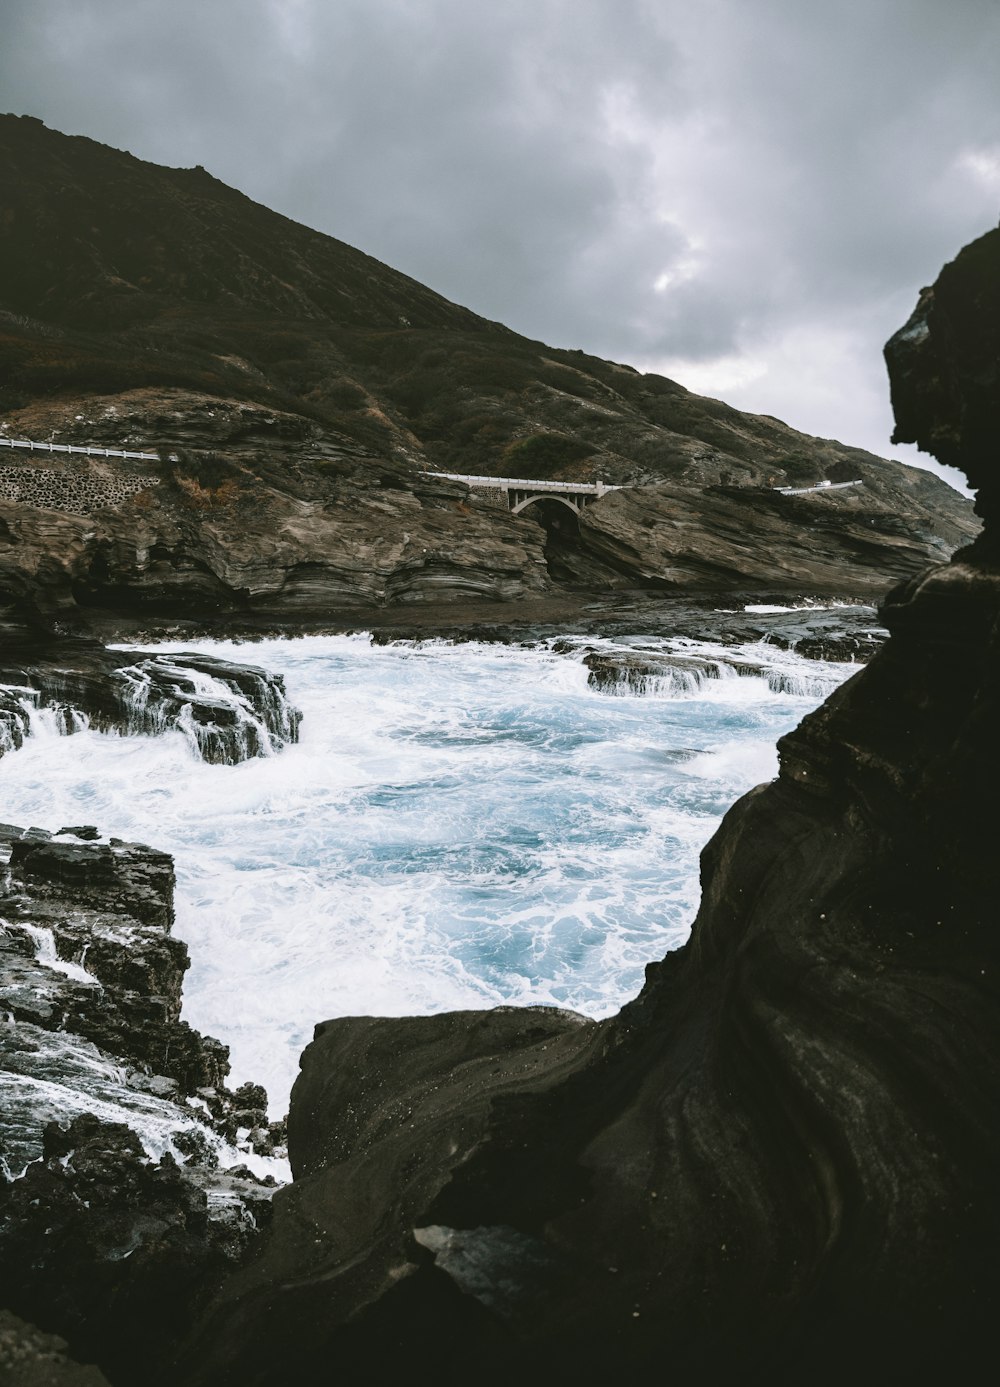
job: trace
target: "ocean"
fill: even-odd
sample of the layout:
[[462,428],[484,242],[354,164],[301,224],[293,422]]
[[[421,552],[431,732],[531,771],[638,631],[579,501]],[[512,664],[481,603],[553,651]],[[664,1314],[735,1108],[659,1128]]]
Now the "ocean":
[[[342,1015],[401,1015],[525,1003],[561,1006],[599,1018],[612,1014],[641,988],[644,964],[683,944],[697,909],[699,853],[736,797],[777,773],[776,741],[854,670],[854,666],[805,660],[765,642],[733,648],[682,639],[582,637],[524,646],[434,641],[379,645],[357,635],[234,643],[207,641],[155,646],[156,651],[192,650],[260,665],[283,675],[290,699],[304,712],[300,742],[272,755],[229,767],[203,764],[181,730],[149,738],[81,732],[60,737],[51,714],[35,713],[25,747],[0,759],[0,813],[6,821],[49,828],[90,822],[104,833],[172,852],[177,865],[176,930],[191,949],[182,1016],[231,1047],[234,1085],[250,1078],[267,1086],[273,1117],[283,1115],[302,1049],[319,1020]],[[678,659],[664,674],[629,674],[630,664]],[[588,653],[613,671],[599,688],[589,681]]]

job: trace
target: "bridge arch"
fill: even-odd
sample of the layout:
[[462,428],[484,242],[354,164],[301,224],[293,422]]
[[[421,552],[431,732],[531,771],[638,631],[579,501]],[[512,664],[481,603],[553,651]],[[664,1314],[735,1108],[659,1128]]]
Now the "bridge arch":
[[583,508],[567,496],[543,492],[539,492],[519,501],[511,507],[511,514],[518,514],[537,502],[556,502],[568,508],[578,518]]

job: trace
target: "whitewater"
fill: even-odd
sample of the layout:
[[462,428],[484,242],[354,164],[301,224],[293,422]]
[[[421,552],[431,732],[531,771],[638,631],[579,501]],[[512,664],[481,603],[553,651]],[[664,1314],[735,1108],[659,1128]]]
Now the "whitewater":
[[[205,765],[181,730],[145,738],[83,731],[61,737],[54,717],[39,712],[22,749],[0,760],[2,817],[25,826],[97,825],[103,834],[146,843],[174,854],[177,869],[176,932],[188,943],[193,963],[185,981],[183,1019],[231,1047],[234,1084],[250,1079],[266,1084],[274,1117],[283,1115],[301,1051],[319,1020],[341,1015],[402,1015],[511,1004],[557,1005],[603,1018],[639,991],[645,963],[684,943],[698,905],[698,854],[734,799],[778,771],[775,743],[855,668],[803,659],[765,643],[726,649],[688,640],[576,640],[521,646],[419,642],[379,645],[359,635],[235,643],[208,641],[156,645],[156,652],[192,651],[252,663],[283,674],[290,699],[303,713],[300,742],[236,766]],[[717,660],[718,677],[679,676],[601,689],[589,685],[585,651],[627,655],[638,648]],[[738,677],[725,661],[735,656],[762,666],[760,676]]]

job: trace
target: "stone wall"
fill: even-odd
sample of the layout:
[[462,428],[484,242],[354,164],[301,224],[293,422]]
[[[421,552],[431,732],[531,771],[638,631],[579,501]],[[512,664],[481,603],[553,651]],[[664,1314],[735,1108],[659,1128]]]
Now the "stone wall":
[[0,500],[19,502],[34,507],[84,515],[103,508],[117,506],[136,493],[160,484],[161,478],[140,465],[83,458],[59,463],[24,463],[0,465]]
[[509,509],[508,493],[504,489],[497,487],[496,488],[490,487],[476,486],[471,489],[476,495],[493,503],[505,509]]

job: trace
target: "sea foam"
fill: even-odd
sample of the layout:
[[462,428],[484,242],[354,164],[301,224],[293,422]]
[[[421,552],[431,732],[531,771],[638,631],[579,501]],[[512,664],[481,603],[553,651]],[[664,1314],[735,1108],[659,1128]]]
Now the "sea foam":
[[[243,644],[199,642],[182,647],[262,665],[284,675],[290,700],[304,711],[300,743],[271,756],[233,766],[206,765],[177,730],[155,737],[108,736],[85,730],[65,739],[36,718],[21,750],[0,760],[3,817],[22,824],[96,823],[104,833],[152,844],[176,855],[178,932],[191,947],[182,1014],[193,1026],[231,1045],[235,1081],[264,1082],[276,1117],[284,1112],[300,1054],[318,1020],[349,1014],[400,1015],[513,1003],[554,1004],[603,1018],[638,991],[646,962],[683,943],[698,905],[698,854],[731,802],[747,788],[776,774],[775,741],[852,669],[806,661],[766,645],[724,649],[694,642],[643,641],[644,647],[719,660],[721,675],[692,688],[650,687],[642,697],[611,697],[589,686],[581,652],[442,642],[377,646],[358,635]],[[734,657],[762,665],[762,676],[735,676],[725,661]],[[596,640],[588,648],[628,651],[630,644]]]

